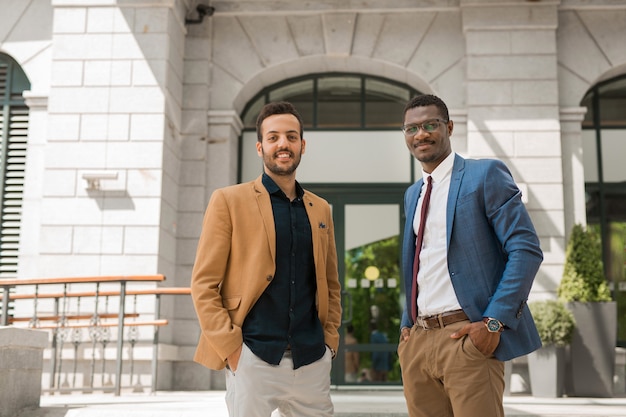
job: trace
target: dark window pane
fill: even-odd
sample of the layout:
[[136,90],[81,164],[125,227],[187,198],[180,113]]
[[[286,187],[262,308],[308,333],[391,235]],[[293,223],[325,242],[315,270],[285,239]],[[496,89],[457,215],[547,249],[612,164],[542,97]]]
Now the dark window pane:
[[269,94],[270,101],[287,101],[293,104],[301,115],[302,116],[304,128],[309,128],[313,127],[314,114],[313,79],[307,79],[309,80],[300,81],[281,86],[272,90]]
[[317,127],[322,128],[361,128],[361,77],[327,77],[318,79],[318,110]]
[[257,115],[267,98],[271,101],[285,100],[293,103],[302,115],[305,128],[340,129],[359,129],[394,128],[400,126],[402,121],[402,109],[415,91],[407,87],[380,79],[357,75],[319,75],[303,80],[289,81],[268,87],[259,94],[243,115],[244,128],[254,128]]
[[398,127],[402,125],[402,112],[406,104],[410,98],[410,93],[405,87],[401,87],[381,80],[373,79],[366,79],[365,87],[366,91],[365,104],[365,127],[371,128],[390,127]]
[[247,128],[255,129],[256,125],[256,119],[262,107],[265,103],[265,96],[261,96],[251,104],[244,115],[243,120],[244,128],[249,129]]
[[620,78],[592,90],[581,100],[581,106],[587,107],[587,112],[583,121],[583,128],[594,128],[594,116],[593,99],[595,93],[599,96],[599,111],[600,127],[604,128],[611,127],[626,127],[626,78]]
[[604,127],[626,126],[626,78],[622,78],[598,88],[598,93],[600,97],[600,112],[601,126]]

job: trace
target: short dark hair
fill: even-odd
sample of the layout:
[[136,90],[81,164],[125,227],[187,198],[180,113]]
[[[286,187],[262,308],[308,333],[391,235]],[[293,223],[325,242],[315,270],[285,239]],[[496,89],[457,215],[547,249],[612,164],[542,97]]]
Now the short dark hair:
[[261,126],[263,121],[268,117],[273,115],[282,114],[290,114],[294,115],[297,119],[299,123],[300,127],[300,136],[302,139],[303,133],[303,123],[302,118],[300,114],[297,110],[294,105],[286,101],[282,101],[278,102],[271,102],[266,104],[261,110],[257,118],[256,122],[256,126],[257,136],[258,142],[262,142],[262,137]]
[[433,105],[437,107],[441,117],[446,121],[450,120],[449,116],[449,112],[447,107],[445,103],[438,97],[433,95],[427,94],[414,96],[406,105],[404,109],[403,116],[404,117],[407,111],[413,108],[417,107],[421,107]]

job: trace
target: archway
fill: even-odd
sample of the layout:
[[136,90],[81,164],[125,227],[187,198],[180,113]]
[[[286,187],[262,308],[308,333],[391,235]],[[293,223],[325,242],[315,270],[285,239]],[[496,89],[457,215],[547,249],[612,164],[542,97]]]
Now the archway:
[[[307,152],[298,170],[298,179],[305,188],[327,199],[332,206],[339,262],[339,276],[342,281],[344,313],[339,353],[333,364],[333,384],[401,384],[400,373],[396,352],[403,291],[400,278],[400,257],[399,244],[403,221],[403,197],[405,189],[415,180],[415,162],[408,152],[400,131],[403,109],[407,101],[419,91],[407,85],[379,77],[355,73],[333,73],[313,74],[278,82],[261,90],[246,104],[241,117],[244,127],[240,142],[240,162],[239,182],[252,180],[261,173],[261,164],[255,149],[257,138],[255,130],[256,116],[266,102],[284,100],[292,102],[302,114],[304,123],[304,137],[307,141]],[[357,343],[346,346],[345,332],[348,327],[352,328]],[[358,368],[349,370],[345,365],[358,355]],[[383,373],[372,372],[377,367],[386,368]]]
[[613,288],[613,296],[618,305],[618,345],[626,347],[626,280],[626,172],[623,167],[626,153],[626,73],[599,82],[587,92],[581,103],[587,110],[583,124],[583,159],[585,171],[585,182],[587,221],[589,226],[600,230],[603,244],[603,257],[606,276]]

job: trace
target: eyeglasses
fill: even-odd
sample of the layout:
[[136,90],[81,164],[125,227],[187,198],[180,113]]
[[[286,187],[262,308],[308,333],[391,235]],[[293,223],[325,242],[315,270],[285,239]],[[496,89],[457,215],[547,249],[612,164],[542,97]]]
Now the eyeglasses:
[[418,133],[419,130],[422,129],[427,133],[431,133],[437,130],[440,126],[442,124],[448,123],[448,121],[440,119],[433,119],[422,122],[423,123],[404,125],[402,128],[403,133],[407,136],[413,136]]

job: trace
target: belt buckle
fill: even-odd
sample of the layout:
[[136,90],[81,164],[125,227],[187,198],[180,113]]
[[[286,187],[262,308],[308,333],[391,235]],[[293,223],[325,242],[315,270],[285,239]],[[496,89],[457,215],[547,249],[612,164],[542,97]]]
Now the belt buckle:
[[416,321],[416,325],[420,326],[423,330],[429,330],[428,326],[427,328],[426,325],[426,320],[422,319],[418,317]]
[[429,319],[432,319],[432,317],[427,317],[425,318],[418,318],[418,322],[424,331],[425,330],[430,330],[434,328],[435,327],[430,326],[429,323]]

